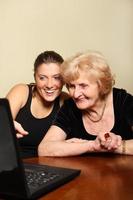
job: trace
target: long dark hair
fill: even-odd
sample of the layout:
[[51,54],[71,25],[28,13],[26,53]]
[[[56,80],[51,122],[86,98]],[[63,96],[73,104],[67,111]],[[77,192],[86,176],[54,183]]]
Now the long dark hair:
[[38,55],[34,63],[34,71],[35,73],[39,65],[43,64],[44,62],[45,64],[52,63],[57,63],[62,64],[64,60],[63,60],[62,56],[57,53],[54,51],[44,51],[44,52]]

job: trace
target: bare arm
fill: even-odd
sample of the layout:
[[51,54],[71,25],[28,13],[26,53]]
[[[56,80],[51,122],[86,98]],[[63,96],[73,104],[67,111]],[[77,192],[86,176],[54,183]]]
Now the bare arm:
[[[25,104],[27,100],[28,96],[28,86],[24,84],[19,84],[15,86],[8,92],[8,93],[6,97],[9,101],[12,114],[13,118],[15,120],[16,117],[19,111]],[[15,126],[16,131],[17,131],[16,135],[18,138],[23,137],[23,136],[28,134],[27,131],[24,130],[22,126],[18,122],[14,121],[14,126]]]
[[47,133],[39,145],[38,150],[38,155],[41,156],[54,156],[58,157],[67,156],[74,156],[82,154],[87,152],[92,151],[93,147],[93,145],[94,141],[91,141],[79,139],[73,138],[69,140],[66,140],[66,135],[64,131],[60,128],[56,126],[53,125],[48,131]]
[[19,84],[15,86],[8,92],[8,93],[6,97],[9,101],[10,105],[13,118],[14,119],[15,119],[19,111],[25,104],[27,100],[28,96],[28,86],[24,84]]

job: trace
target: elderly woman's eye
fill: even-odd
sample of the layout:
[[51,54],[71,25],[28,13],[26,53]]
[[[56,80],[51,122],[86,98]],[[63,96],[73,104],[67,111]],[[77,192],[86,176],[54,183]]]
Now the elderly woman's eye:
[[57,80],[61,80],[61,76],[55,76],[54,78]]
[[80,86],[81,88],[85,88],[89,86],[86,84],[81,84]]

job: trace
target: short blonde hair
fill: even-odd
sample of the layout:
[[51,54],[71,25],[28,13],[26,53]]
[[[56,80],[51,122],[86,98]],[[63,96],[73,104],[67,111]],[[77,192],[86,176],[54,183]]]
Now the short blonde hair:
[[89,77],[91,77],[95,78],[99,86],[100,94],[103,99],[110,91],[115,83],[115,81],[114,77],[111,72],[110,68],[106,61],[106,60],[103,55],[99,52],[95,51],[86,51],[88,52],[78,54],[72,57],[65,60],[62,65],[61,70],[61,74],[63,79],[65,83],[69,85],[70,82],[75,80],[79,78],[80,74],[80,71],[84,71]]

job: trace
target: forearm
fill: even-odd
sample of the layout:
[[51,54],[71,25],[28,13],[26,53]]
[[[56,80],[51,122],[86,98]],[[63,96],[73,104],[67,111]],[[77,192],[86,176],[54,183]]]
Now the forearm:
[[79,142],[67,142],[67,140],[63,140],[65,141],[47,141],[44,143],[39,145],[38,150],[38,155],[41,156],[47,156],[60,157],[73,156],[80,155],[87,152],[91,152],[92,150],[92,148],[91,141]]
[[129,155],[133,155],[133,139],[129,139],[131,140],[123,140],[121,144],[115,151],[115,153]]

